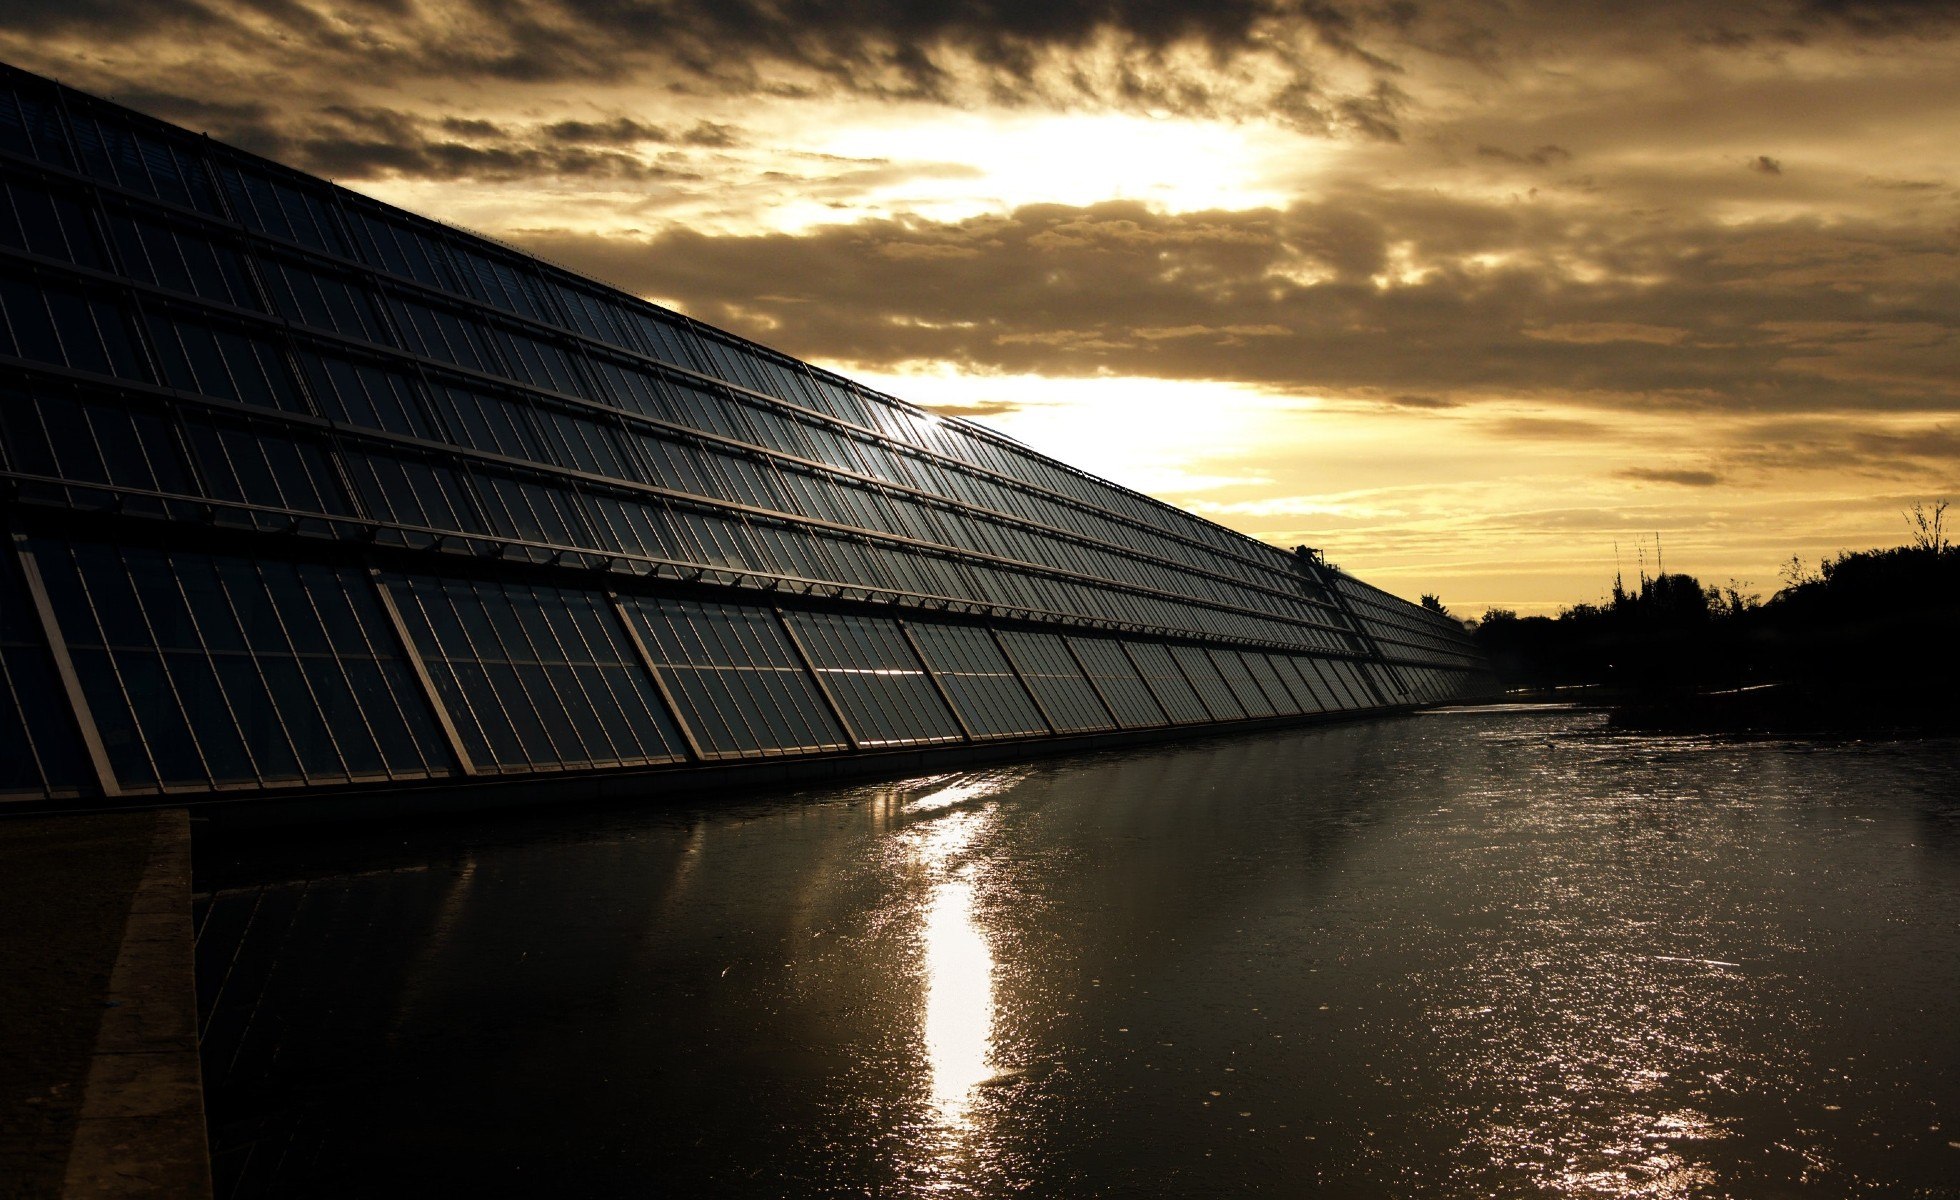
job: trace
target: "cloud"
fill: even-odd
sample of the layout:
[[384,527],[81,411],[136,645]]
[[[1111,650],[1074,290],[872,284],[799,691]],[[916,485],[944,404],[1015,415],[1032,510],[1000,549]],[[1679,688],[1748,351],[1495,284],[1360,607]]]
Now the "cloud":
[[1527,328],[1523,332],[1528,338],[1588,345],[1627,341],[1663,345],[1676,345],[1689,333],[1686,329],[1625,322],[1564,322],[1540,328]]
[[[695,173],[655,157],[664,148],[691,143],[692,132],[681,135],[622,115],[596,121],[568,119],[539,124],[511,124],[479,118],[428,118],[400,109],[344,104],[328,104],[279,128],[257,120],[232,129],[232,140],[306,170],[331,177],[365,179],[394,178],[498,182],[572,179],[635,182],[695,178]],[[732,131],[718,125],[711,136],[732,140]]]
[[974,372],[1236,381],[1299,393],[1423,398],[1404,407],[1555,394],[1592,407],[1753,412],[1950,410],[1960,403],[1960,251],[1933,229],[1795,217],[1740,225],[1683,215],[1668,224],[1466,198],[1360,188],[1284,207],[1168,213],[1128,200],[1081,206],[1037,205],[955,221],[893,218],[786,233],[728,235],[674,228],[643,239],[534,231],[522,239],[530,248],[644,294],[671,297],[708,322],[757,333],[788,351],[886,372],[926,361]]
[[1484,423],[1482,427],[1485,432],[1507,442],[1544,442],[1597,443],[1607,439],[1613,431],[1609,426],[1598,421],[1568,416],[1525,415],[1521,416],[1504,416]]
[[1635,467],[1622,470],[1616,473],[1619,477],[1639,482],[1660,483],[1699,488],[1715,486],[1723,481],[1723,477],[1717,472],[1705,470],[1646,468]]
[[[1393,140],[1400,98],[1384,41],[1405,18],[1395,10],[1337,0],[1103,0],[1058,5],[1043,0],[953,0],[929,5],[898,0],[440,0],[411,4],[388,0],[87,0],[59,5],[0,0],[0,32],[46,52],[59,35],[92,52],[96,71],[149,38],[196,44],[203,59],[247,72],[273,68],[317,86],[351,70],[361,77],[530,86],[655,78],[697,92],[784,97],[835,93],[966,106],[1079,108],[1279,115],[1303,127]],[[132,82],[161,65],[128,55],[122,79]],[[1332,61],[1355,66],[1354,79],[1336,84],[1322,67]]]
[[[1952,34],[1960,9],[1901,0],[1771,0],[1741,8],[1662,0],[1633,21],[1603,0],[1556,0],[1525,6],[1361,0],[942,0],[211,0],[0,0],[0,57],[118,97],[257,151],[353,179],[608,179],[624,183],[685,177],[691,168],[635,165],[649,147],[723,151],[745,143],[721,118],[748,102],[774,106],[835,98],[962,110],[1108,111],[1270,125],[1358,145],[1399,146],[1414,128],[1435,135],[1424,105],[1464,94],[1451,74],[1466,61],[1505,91],[1554,99],[1548,119],[1480,127],[1458,144],[1495,169],[1515,168],[1543,187],[1585,186],[1557,174],[1579,158],[1592,173],[1603,149],[1584,127],[1589,102],[1623,126],[1640,122],[1594,81],[1683,52],[1706,56],[1669,119],[1678,126],[1748,120],[1752,112],[1707,91],[1731,60],[1760,89],[1762,63],[1801,48],[1929,45]],[[426,117],[434,129],[406,148],[322,127],[327,109],[376,103]],[[1815,126],[1859,117],[1800,94],[1758,117],[1802,110]],[[598,92],[638,95],[652,112],[566,112]],[[539,122],[509,145],[478,125],[507,123],[506,104]],[[1761,172],[1777,160],[1737,146],[1728,152]],[[1813,81],[1780,70],[1769,75],[1801,94]],[[1543,90],[1547,64],[1571,95]],[[1867,86],[1881,92],[1895,82],[1874,73]],[[576,144],[554,153],[554,129]],[[1679,181],[1656,179],[1657,197]]]
[[[670,134],[664,129],[624,116],[617,116],[605,121],[562,120],[541,126],[538,131],[544,137],[572,144],[588,145],[629,146],[647,142],[664,143],[671,140]],[[482,127],[483,135],[494,136],[503,132],[487,122],[475,122]]]
[[1572,153],[1559,145],[1548,143],[1522,154],[1487,144],[1478,145],[1475,152],[1479,156],[1519,165],[1543,166],[1568,162],[1573,158]]
[[1007,415],[1021,410],[1024,406],[1010,401],[978,401],[967,403],[938,403],[925,406],[942,415],[978,419]]

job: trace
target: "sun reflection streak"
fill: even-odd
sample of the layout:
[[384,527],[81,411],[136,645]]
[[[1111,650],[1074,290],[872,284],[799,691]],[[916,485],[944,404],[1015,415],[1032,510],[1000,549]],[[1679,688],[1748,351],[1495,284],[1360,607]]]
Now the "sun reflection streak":
[[969,1124],[968,1111],[974,1089],[992,1074],[993,978],[995,960],[973,917],[973,885],[969,879],[961,878],[936,884],[924,923],[926,985],[923,1036],[932,1076],[932,1103],[942,1124],[961,1129]]
[[995,958],[976,912],[976,892],[985,865],[971,857],[974,847],[998,819],[996,805],[988,800],[1020,780],[1022,772],[1004,771],[934,778],[929,789],[902,808],[914,822],[902,835],[930,888],[919,927],[923,971],[922,1038],[932,1108],[939,1127],[961,1133],[971,1128],[974,1089],[994,1074]]

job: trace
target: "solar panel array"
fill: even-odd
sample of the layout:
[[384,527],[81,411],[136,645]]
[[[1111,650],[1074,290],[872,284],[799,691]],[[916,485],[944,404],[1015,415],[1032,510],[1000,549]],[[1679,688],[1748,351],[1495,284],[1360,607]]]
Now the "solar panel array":
[[549,264],[11,68],[0,69],[0,455],[11,540],[0,589],[0,794],[45,798],[299,788],[519,773],[621,770],[1175,726],[1433,703],[1484,686],[1461,627],[1344,575],[1056,462],[988,429],[937,415]]

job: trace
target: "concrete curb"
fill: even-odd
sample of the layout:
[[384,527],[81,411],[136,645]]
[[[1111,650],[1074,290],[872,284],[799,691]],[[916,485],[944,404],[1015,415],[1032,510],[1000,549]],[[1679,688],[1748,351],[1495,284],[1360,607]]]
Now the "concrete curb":
[[198,1049],[190,892],[191,829],[185,809],[157,812],[147,865],[132,900],[89,1063],[78,1125],[71,1145],[61,1195],[70,1198],[159,1197],[209,1199],[212,1188]]

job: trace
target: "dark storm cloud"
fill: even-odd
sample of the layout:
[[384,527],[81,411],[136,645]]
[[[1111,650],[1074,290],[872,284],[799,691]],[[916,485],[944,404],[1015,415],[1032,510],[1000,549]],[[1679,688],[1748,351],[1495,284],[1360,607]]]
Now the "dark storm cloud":
[[1807,0],[1798,9],[1802,16],[1839,25],[1859,33],[1872,36],[1889,36],[1922,32],[1928,29],[1950,27],[1956,20],[1956,12],[1949,0]]
[[[536,250],[642,293],[676,299],[705,320],[758,334],[790,352],[885,370],[910,361],[950,361],[969,371],[1240,380],[1290,389],[1457,400],[1513,394],[1560,394],[1617,406],[1773,412],[1854,407],[1903,411],[1949,409],[1960,399],[1960,252],[1943,233],[1796,219],[1735,227],[1712,221],[1659,226],[1382,191],[1286,208],[1168,214],[1126,201],[1082,207],[1039,205],[953,223],[905,217],[787,234],[724,237],[678,229],[644,241],[538,234],[525,239]],[[1582,277],[1561,265],[1576,256],[1591,264]]]
[[[1518,6],[1354,0],[836,0],[422,0],[0,0],[0,36],[12,34],[13,56],[27,65],[113,92],[144,84],[165,67],[141,51],[151,43],[198,47],[199,78],[214,90],[276,78],[294,96],[339,86],[348,79],[522,84],[623,83],[656,78],[670,89],[794,98],[831,92],[972,106],[1124,109],[1207,117],[1278,119],[1306,131],[1393,143],[1403,137],[1409,108],[1408,73],[1415,52],[1465,59],[1501,73],[1553,43],[1594,47],[1608,56],[1666,52],[1673,46],[1753,48],[1830,39],[1870,40],[1941,36],[1953,29],[1955,5],[1935,3],[1770,0],[1742,9],[1678,0],[1645,6],[1637,26],[1608,0],[1567,0]],[[1559,146],[1516,149],[1492,145],[1491,151],[1543,167],[1564,152]]]
[[1960,466],[1960,431],[1948,426],[1940,426],[1908,433],[1897,433],[1878,431],[1861,431],[1852,435],[1850,442],[1855,452],[1873,461],[1889,463],[1908,463],[1951,472]]
[[222,100],[180,94],[173,91],[138,85],[121,89],[112,98],[117,102],[169,121],[205,131],[262,125],[273,119],[276,109],[265,101]]
[[[1058,4],[1048,0],[721,0],[714,3],[653,0],[500,0],[473,5],[475,17],[489,24],[543,35],[526,55],[483,65],[513,72],[605,69],[593,52],[601,46],[661,50],[705,75],[728,72],[733,64],[763,58],[802,65],[848,84],[887,79],[883,86],[930,96],[942,91],[950,68],[943,55],[954,50],[1009,79],[1031,80],[1049,50],[1079,50],[1102,36],[1115,36],[1146,58],[1185,44],[1205,47],[1221,60],[1251,49],[1262,33],[1276,24],[1314,31],[1327,45],[1358,50],[1359,15],[1338,5],[1312,0],[1107,0]],[[538,62],[540,50],[576,51],[555,62]]]
[[710,121],[698,121],[679,137],[680,142],[690,146],[719,149],[731,148],[741,144],[740,132],[733,125]]
[[328,104],[281,126],[249,114],[224,126],[224,139],[327,177],[371,179],[388,177],[491,182],[571,178],[636,182],[698,177],[682,168],[645,158],[634,148],[734,141],[728,126],[711,126],[707,135],[678,134],[621,115],[596,121],[564,120],[541,125],[520,125],[453,117],[429,120],[412,113],[371,106]]
[[[69,33],[94,50],[109,50],[155,37],[198,42],[212,61],[245,67],[288,62],[322,84],[338,70],[356,66],[368,77],[540,83],[580,80],[619,82],[657,72],[674,86],[784,96],[843,91],[890,98],[1021,106],[1078,104],[1243,115],[1272,97],[1239,95],[1244,79],[1227,68],[1249,58],[1280,65],[1286,75],[1284,112],[1312,128],[1355,130],[1368,137],[1395,137],[1398,93],[1381,77],[1350,91],[1324,92],[1308,63],[1311,55],[1331,55],[1385,74],[1394,66],[1367,43],[1400,22],[1399,10],[1318,0],[1101,0],[1060,4],[1039,0],[451,0],[412,5],[392,2],[314,4],[293,0],[87,0],[63,5],[0,0],[0,29],[33,39]],[[1108,51],[1096,65],[1081,56],[1092,49]]]
[[208,26],[216,22],[214,13],[196,0],[67,0],[61,3],[48,3],[43,0],[0,0],[0,27],[33,34],[82,29],[129,37],[141,36],[159,29],[182,25]]
[[666,130],[623,116],[604,121],[564,120],[545,125],[539,131],[544,137],[568,143],[625,146],[648,142],[664,143],[672,139]]

